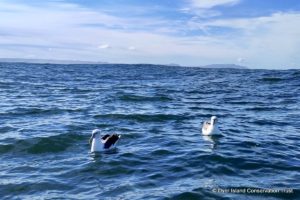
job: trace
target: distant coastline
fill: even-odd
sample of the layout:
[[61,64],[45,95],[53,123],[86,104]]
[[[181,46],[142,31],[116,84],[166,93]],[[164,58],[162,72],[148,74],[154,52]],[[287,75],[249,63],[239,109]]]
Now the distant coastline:
[[42,64],[108,64],[110,63],[102,62],[84,61],[76,60],[62,60],[44,59],[32,59],[14,58],[0,58],[0,62],[15,63],[25,63]]
[[[19,63],[38,64],[96,64],[94,65],[101,64],[101,65],[106,64],[110,65],[113,64],[121,64],[119,63],[114,63],[90,61],[70,60],[62,60],[42,59],[32,59],[12,58],[0,58],[0,63]],[[136,64],[129,64],[132,65],[155,65],[173,67],[189,67],[208,68],[221,68],[240,69],[249,69],[248,67],[234,64],[214,64],[199,66],[185,66],[174,63],[168,64],[156,64],[142,63],[138,63]],[[124,63],[125,66],[128,63]]]

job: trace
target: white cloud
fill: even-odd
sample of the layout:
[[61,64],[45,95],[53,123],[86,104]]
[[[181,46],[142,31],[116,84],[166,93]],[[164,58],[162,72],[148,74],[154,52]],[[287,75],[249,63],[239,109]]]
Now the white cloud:
[[195,19],[196,18],[199,17],[208,19],[209,18],[219,16],[221,15],[221,12],[211,9],[199,9],[198,7],[194,8],[196,7],[192,8],[183,8],[179,10],[181,12],[187,14],[193,14]]
[[239,57],[237,60],[238,64],[239,62],[240,64],[245,62],[245,58]]
[[101,49],[107,49],[112,47],[108,44],[101,44],[103,45],[99,45],[98,48]]
[[187,0],[188,4],[184,7],[178,10],[183,13],[192,14],[196,17],[204,19],[208,19],[214,17],[223,15],[221,14],[223,13],[216,9],[217,6],[232,6],[237,4],[240,3],[241,0]]
[[[204,31],[208,37],[214,38],[224,45],[221,46],[230,48],[240,52],[238,57],[247,57],[247,63],[253,66],[276,67],[284,66],[293,58],[297,57],[300,51],[300,38],[298,37],[300,34],[300,13],[294,12],[287,13],[279,12],[267,16],[252,18],[243,18],[208,20],[203,21],[191,20],[188,24],[189,28],[194,30],[198,29]],[[215,28],[228,30],[230,31],[218,35],[210,34],[210,30]],[[296,60],[300,63],[300,58]]]
[[133,51],[137,50],[136,49],[136,47],[132,46],[130,46],[129,45],[128,50]]
[[191,3],[193,7],[197,8],[206,9],[215,7],[215,6],[234,5],[240,2],[240,0],[191,0]]
[[36,55],[32,54],[28,54],[30,55],[26,55],[25,58],[30,58],[28,59],[32,58],[36,58]]

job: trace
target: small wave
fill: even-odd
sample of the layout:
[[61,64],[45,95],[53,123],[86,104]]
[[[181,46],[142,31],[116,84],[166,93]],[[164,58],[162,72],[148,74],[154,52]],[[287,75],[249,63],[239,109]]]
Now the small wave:
[[190,94],[206,94],[208,93],[204,90],[200,90],[198,89],[196,90],[189,90],[185,91],[185,93]]
[[205,196],[195,192],[184,192],[173,196],[171,199],[181,200],[182,198],[182,200],[187,199],[200,199],[205,198]]
[[117,166],[111,166],[108,168],[103,169],[100,173],[99,171],[99,175],[113,177],[111,176],[115,176],[117,177],[124,174],[129,174],[127,175],[135,173],[135,169],[133,167],[132,169],[127,167],[128,166],[124,166],[120,163],[119,162]]
[[170,200],[168,199],[177,200],[195,199],[230,199],[215,194],[209,191],[210,190],[206,190],[203,188],[199,188],[201,189],[197,189],[197,191],[187,192],[182,192],[172,196],[173,197],[167,198],[164,199],[166,200]]
[[223,164],[219,165],[218,164],[216,165],[211,167],[211,171],[216,175],[225,175],[223,174],[228,175],[235,175],[238,173],[234,170],[235,169],[231,167],[226,165],[221,165]]
[[153,173],[155,174],[148,175],[147,178],[153,180],[161,179],[165,177],[162,173]]
[[252,111],[273,111],[278,109],[280,108],[274,107],[254,107],[250,108],[246,108],[245,110]]
[[[173,166],[169,168],[168,171],[169,171],[173,174],[177,174],[178,177],[180,174],[180,173],[185,172],[186,172],[187,169],[185,167],[179,166]],[[184,174],[186,173],[182,174],[184,176],[187,174]]]
[[265,160],[258,159],[256,160],[245,160],[245,161],[241,163],[237,163],[237,165],[240,169],[247,170],[261,170],[267,168],[280,170],[289,171],[299,171],[300,169],[300,167],[298,166],[285,165],[279,162],[274,163],[265,161]]
[[248,105],[246,104],[255,105],[262,105],[265,103],[258,101],[251,101],[237,100],[227,100],[227,101],[226,103],[234,105]]
[[112,119],[129,120],[135,120],[141,122],[159,122],[177,120],[183,120],[188,119],[191,117],[184,115],[186,116],[181,115],[165,114],[105,114],[101,115],[95,115],[94,118]]
[[64,92],[69,92],[73,94],[86,94],[92,92],[93,92],[95,91],[91,89],[77,88],[66,88],[58,90]]
[[74,187],[67,184],[64,184],[60,182],[55,180],[50,180],[52,181],[48,181],[30,182],[26,182],[10,184],[6,184],[6,188],[5,193],[2,193],[2,195],[7,195],[8,198],[6,199],[15,199],[18,194],[21,193],[21,194],[24,193],[29,192],[27,193],[32,193],[32,191],[51,190],[70,190],[74,188]]
[[266,125],[279,126],[284,126],[291,125],[287,122],[280,121],[276,120],[278,121],[270,120],[255,120],[251,121],[251,123],[262,126],[262,125]]
[[15,145],[7,144],[5,145],[0,145],[0,154],[7,153],[13,150],[14,146]]
[[4,113],[0,113],[0,115],[13,116],[33,115],[38,115],[61,114],[67,112],[69,113],[74,112],[80,112],[84,110],[82,109],[70,109],[52,108],[47,109],[41,108],[17,108],[15,109],[14,109]]
[[151,153],[151,155],[156,156],[163,156],[172,154],[174,152],[168,151],[170,150],[158,149],[160,150],[156,150]]
[[123,95],[119,97],[120,100],[127,101],[152,101],[150,102],[157,101],[171,101],[172,99],[166,96],[147,96],[131,95]]
[[189,107],[188,108],[188,109],[193,110],[202,110],[204,108],[193,106]]
[[286,80],[285,79],[277,77],[265,77],[261,79],[263,82],[276,83],[282,81]]
[[300,71],[295,71],[292,75],[299,77],[300,75]]
[[239,146],[244,146],[242,147],[250,148],[260,146],[260,144],[256,142],[252,141],[244,141],[240,143],[239,142]]
[[[266,168],[282,170],[299,170],[300,168],[299,166],[286,165],[282,163],[277,161],[275,162],[271,159],[272,160],[267,160],[262,158],[254,157],[255,158],[245,157],[234,157],[230,156],[218,155],[214,154],[216,155],[209,155],[197,156],[200,158],[208,161],[205,166],[209,168],[210,169],[214,169],[214,173],[222,173],[236,174],[236,171],[233,169],[248,170],[258,170]],[[253,146],[250,143],[249,146]]]
[[75,143],[86,138],[86,136],[73,134],[63,134],[59,135],[42,138],[34,138],[22,140],[18,140],[13,143],[15,144],[10,144],[0,145],[0,153],[2,154],[11,152],[12,153],[22,153],[26,152],[32,154],[49,153],[55,153],[64,151]]
[[5,126],[1,127],[0,125],[0,133],[5,133],[11,131],[17,130],[18,129],[10,125],[9,126]]

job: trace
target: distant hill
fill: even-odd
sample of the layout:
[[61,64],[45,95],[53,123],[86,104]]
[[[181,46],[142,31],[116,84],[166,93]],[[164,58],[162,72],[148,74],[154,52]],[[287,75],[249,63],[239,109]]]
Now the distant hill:
[[224,68],[239,69],[248,69],[247,67],[239,65],[233,64],[211,64],[209,65],[201,66],[201,68]]
[[[42,59],[32,59],[12,58],[0,58],[0,62],[19,63],[25,63],[44,64],[113,64],[115,63],[101,62],[86,61],[72,60],[62,60]],[[209,64],[211,65],[200,66],[198,67],[205,68],[222,68],[241,69],[248,69],[247,67],[234,64]],[[167,64],[149,64],[143,63],[141,64],[131,64],[129,65],[134,65],[151,66],[155,65],[156,66],[165,66],[180,67],[181,65],[173,63]],[[128,65],[124,63],[120,65]]]
[[86,61],[68,60],[60,60],[42,59],[30,59],[12,58],[0,58],[0,62],[11,62],[11,63],[15,62],[20,63],[28,63],[45,64],[108,64],[105,62],[96,62]]
[[164,64],[165,66],[169,66],[180,67],[181,65],[175,63],[171,63],[169,64]]

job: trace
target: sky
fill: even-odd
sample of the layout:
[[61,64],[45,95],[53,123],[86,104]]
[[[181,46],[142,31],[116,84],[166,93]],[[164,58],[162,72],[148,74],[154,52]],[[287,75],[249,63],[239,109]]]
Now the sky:
[[92,0],[0,0],[0,58],[16,58],[97,61],[116,63],[141,63],[164,64],[178,64],[186,66],[196,66],[227,63],[243,65],[253,68],[281,69],[300,68],[300,0],[294,0]]

